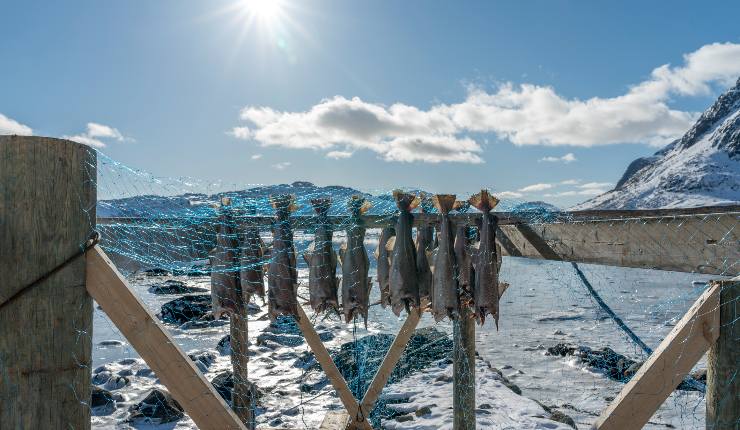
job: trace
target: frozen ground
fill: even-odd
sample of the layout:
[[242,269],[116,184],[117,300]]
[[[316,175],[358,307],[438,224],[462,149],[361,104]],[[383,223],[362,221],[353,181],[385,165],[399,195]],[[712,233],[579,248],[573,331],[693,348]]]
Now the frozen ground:
[[[543,418],[548,414],[531,398],[572,417],[580,428],[587,428],[623,385],[582,366],[572,359],[545,355],[545,348],[563,342],[599,348],[607,346],[633,359],[644,360],[643,356],[601,311],[581,284],[569,264],[512,258],[505,258],[501,278],[512,285],[502,299],[500,330],[489,324],[477,328],[477,349],[481,357],[477,370],[477,417],[480,428],[505,429],[570,428]],[[655,347],[702,291],[706,277],[678,273],[581,265],[582,269],[599,293],[648,345]],[[292,347],[269,344],[249,347],[254,353],[249,362],[250,379],[266,392],[258,418],[259,426],[291,428],[316,428],[327,411],[341,408],[340,403],[328,386],[310,395],[299,390],[301,382],[313,382],[295,362],[308,348],[305,343]],[[111,391],[121,395],[116,407],[108,410],[94,410],[93,428],[195,428],[187,416],[177,422],[155,426],[143,423],[126,423],[128,407],[142,399],[151,388],[157,386],[156,375],[147,375],[146,366],[103,313],[95,310],[93,368],[103,367],[113,375],[123,372],[131,380],[128,385]],[[386,388],[383,395],[389,399],[403,397],[408,401],[392,407],[406,408],[411,412],[428,405],[432,411],[405,422],[385,421],[384,428],[427,429],[450,427],[451,378],[451,367],[440,363]],[[651,429],[677,428],[683,429],[704,428],[704,398],[697,392],[675,392],[652,419]],[[201,365],[209,380],[230,366],[229,357],[215,350],[217,342],[229,332],[228,325],[197,329],[182,329],[169,325],[170,330],[178,344],[188,353],[212,353],[216,358],[210,366]],[[326,344],[331,348],[369,333],[395,333],[402,320],[376,306],[371,308],[369,328],[344,324],[335,319],[316,321],[321,330],[334,336]],[[158,313],[161,304],[178,296],[156,296],[148,292],[149,285],[164,279],[139,275],[131,277],[132,284],[148,307]],[[254,341],[268,324],[262,313],[249,317],[250,340]],[[501,384],[500,377],[485,365],[486,360],[523,391],[520,397]],[[208,278],[177,277],[192,286],[208,287]],[[450,333],[450,324],[442,322],[436,328]],[[433,325],[426,315],[419,326]],[[373,300],[379,295],[374,285]],[[124,344],[112,345],[111,339]]]

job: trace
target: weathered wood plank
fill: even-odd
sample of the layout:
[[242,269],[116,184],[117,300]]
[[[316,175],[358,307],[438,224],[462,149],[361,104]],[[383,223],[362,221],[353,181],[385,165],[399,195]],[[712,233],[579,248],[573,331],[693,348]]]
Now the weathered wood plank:
[[236,429],[245,430],[246,428],[213,387],[198,370],[186,354],[180,349],[167,331],[139,299],[113,264],[98,246],[87,252],[87,288],[90,294],[123,334],[197,425],[202,430]]
[[475,321],[472,310],[466,306],[462,306],[460,310],[460,317],[453,321],[453,412],[454,417],[453,424],[453,430],[474,430],[476,426],[475,374]]
[[362,416],[369,417],[376,402],[403,353],[421,318],[421,312],[417,309],[412,309],[393,341],[365,394],[362,399],[361,406]]
[[342,411],[329,411],[325,416],[321,424],[320,425],[319,430],[345,430],[350,421],[350,417],[346,412]]
[[[740,212],[699,215],[686,215],[663,217],[579,221],[558,223],[530,224],[526,235],[521,233],[521,226],[504,225],[500,227],[524,257],[580,262],[626,267],[679,271],[728,276],[736,276],[740,271]],[[531,242],[533,234],[540,237],[555,253],[543,255]]]
[[706,414],[706,428],[716,430],[737,428],[740,424],[740,378],[738,374],[738,367],[740,363],[740,280],[720,282],[719,329],[719,337],[709,350],[707,365]]
[[[339,371],[311,322],[300,305],[297,306],[298,314],[296,321],[303,334],[317,361],[321,366],[330,382],[335,389],[341,401],[348,413],[352,417],[358,417],[359,405],[348,386],[344,378]],[[370,430],[371,428],[367,420],[358,421],[353,418],[350,424],[357,428]]]
[[95,225],[96,177],[96,157],[94,151],[83,145],[65,140],[28,136],[0,136],[0,429],[53,429],[59,428],[90,429],[89,403],[91,394],[92,301],[85,288],[85,258],[81,255],[49,277],[29,288],[24,289],[80,252]]
[[718,338],[720,326],[719,319],[719,310],[720,288],[719,284],[713,284],[705,291],[622,390],[615,400],[605,409],[594,425],[597,430],[620,430],[641,429],[665,400],[681,382],[695,364]]
[[255,399],[248,380],[248,318],[245,304],[239,308],[243,311],[238,315],[230,314],[230,340],[232,352],[231,358],[234,382],[232,397],[233,408],[235,413],[248,429],[255,429],[255,420],[253,402]]

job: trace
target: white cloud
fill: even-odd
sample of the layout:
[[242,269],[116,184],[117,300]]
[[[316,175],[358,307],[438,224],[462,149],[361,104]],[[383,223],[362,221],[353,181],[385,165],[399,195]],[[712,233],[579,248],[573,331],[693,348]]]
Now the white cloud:
[[123,136],[116,128],[98,123],[91,122],[87,124],[86,132],[75,135],[68,136],[68,135],[63,136],[63,138],[94,147],[104,147],[107,145],[100,139],[110,139],[122,142],[125,141],[130,141],[134,139]]
[[337,159],[350,158],[353,154],[352,152],[348,151],[330,151],[325,155],[329,158]]
[[548,156],[540,159],[537,161],[544,162],[562,162],[566,164],[573,162],[578,160],[577,159],[573,153],[568,153],[560,157]]
[[291,163],[292,162],[278,162],[280,163],[273,164],[272,167],[278,170],[284,170],[289,167],[290,167]]
[[239,139],[241,139],[245,140],[250,138],[251,136],[251,132],[249,128],[247,127],[235,127],[230,131],[226,133],[229,134]]
[[[278,111],[268,107],[248,106],[241,111],[241,119],[250,123],[251,127],[235,127],[230,133],[240,138],[253,139],[263,146],[278,146],[295,149],[311,149],[336,153],[370,149],[387,161],[481,163],[482,146],[466,135],[472,133],[492,133],[517,145],[579,146],[586,147],[619,143],[636,143],[663,145],[680,136],[691,126],[696,117],[695,113],[672,109],[667,105],[673,95],[695,96],[709,93],[715,85],[727,86],[740,75],[740,44],[715,42],[684,56],[683,64],[679,66],[663,65],[655,68],[647,79],[631,87],[623,94],[613,97],[569,98],[560,94],[552,87],[526,83],[519,85],[504,83],[491,92],[471,87],[464,101],[456,104],[438,104],[427,110],[399,103],[388,106],[338,96],[323,100],[306,111],[296,112]],[[567,154],[556,161],[567,162],[575,161],[575,156]]]
[[547,190],[553,188],[553,184],[543,183],[536,183],[538,184],[533,184],[522,188],[518,190],[518,191],[526,193],[529,192],[535,192]]
[[255,154],[250,157],[253,160],[257,160],[262,158],[262,154]]
[[567,179],[569,180],[564,180],[559,183],[562,185],[575,185],[580,183],[580,180],[578,179]]
[[0,113],[0,135],[33,135],[33,130],[29,127],[14,120]]
[[496,193],[495,192],[496,197],[503,198],[508,198],[517,199],[523,197],[523,194],[518,192],[512,191],[504,191]]
[[592,189],[596,188],[599,189],[604,188],[611,187],[613,184],[609,182],[591,182],[583,184],[582,184],[578,186],[578,188],[585,189]]

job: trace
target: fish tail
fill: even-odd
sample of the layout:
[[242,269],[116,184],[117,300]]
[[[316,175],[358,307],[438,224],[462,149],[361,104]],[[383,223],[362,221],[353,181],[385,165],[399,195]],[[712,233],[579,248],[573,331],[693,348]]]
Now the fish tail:
[[321,197],[309,200],[317,215],[322,216],[326,216],[330,208],[331,204],[331,197]]
[[393,197],[396,202],[398,208],[403,211],[411,211],[419,205],[420,201],[419,197],[415,195],[410,193],[406,193],[401,190],[394,190],[393,193]]
[[488,190],[480,190],[482,191],[470,197],[469,201],[471,205],[475,207],[480,211],[485,213],[491,211],[500,201],[494,196],[490,194]]
[[455,203],[456,196],[451,194],[437,194],[432,197],[432,201],[434,205],[439,212],[444,215],[448,214],[454,207]]
[[271,195],[269,198],[270,205],[277,211],[291,212],[295,211],[298,207],[295,203],[295,196],[291,194],[280,194],[278,195]]

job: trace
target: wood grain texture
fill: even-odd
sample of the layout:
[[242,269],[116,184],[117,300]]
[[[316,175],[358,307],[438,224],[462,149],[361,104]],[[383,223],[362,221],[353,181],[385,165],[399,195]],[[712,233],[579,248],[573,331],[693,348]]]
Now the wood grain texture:
[[740,377],[739,373],[740,361],[740,281],[720,281],[719,332],[719,337],[709,350],[707,365],[706,422],[706,428],[714,430],[737,429],[740,425]]
[[148,365],[201,430],[223,430],[232,429],[245,430],[246,428],[213,387],[197,369],[192,361],[178,346],[166,329],[142,303],[113,264],[99,247],[95,247],[87,253],[87,289],[95,300]]
[[719,284],[713,284],[694,304],[633,377],[625,386],[617,397],[604,411],[594,424],[594,428],[601,430],[622,430],[641,429],[660,406],[668,397],[719,336],[719,310],[720,288]]
[[248,319],[245,306],[241,306],[242,312],[238,315],[231,315],[230,322],[230,339],[232,352],[231,359],[233,371],[234,385],[232,396],[234,411],[247,428],[251,429],[255,429],[255,419],[253,407],[254,394],[250,388],[248,377]]
[[454,416],[453,425],[453,430],[472,430],[476,428],[475,374],[475,320],[471,309],[465,305],[460,307],[460,317],[454,320],[453,325],[453,412]]
[[85,290],[86,265],[84,257],[79,257],[57,273],[8,302],[9,298],[80,251],[95,224],[95,191],[96,153],[81,144],[58,139],[26,136],[0,136],[0,429],[90,428],[91,362],[92,300]]

